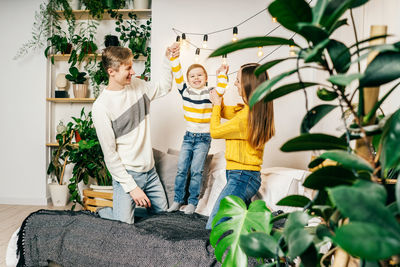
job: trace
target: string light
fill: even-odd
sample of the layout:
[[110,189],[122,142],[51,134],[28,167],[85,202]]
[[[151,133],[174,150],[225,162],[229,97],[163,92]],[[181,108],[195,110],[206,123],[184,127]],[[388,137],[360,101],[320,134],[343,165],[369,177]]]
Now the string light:
[[197,64],[199,62],[200,52],[200,48],[196,48],[195,55],[194,59]]
[[262,57],[264,54],[262,48],[263,47],[258,47],[258,51],[257,55],[258,57]]
[[203,48],[207,48],[208,35],[206,33],[203,38],[203,42],[202,46]]
[[277,23],[277,18],[276,17],[272,17],[272,21],[273,23]]
[[181,44],[182,47],[187,47],[188,46],[188,42],[186,38],[186,34],[184,33],[182,33]]
[[227,55],[225,54],[223,55],[222,56],[222,65],[227,65]]
[[175,41],[180,43],[181,39],[182,38],[178,35],[177,35],[176,39],[177,40]]
[[[289,48],[289,56],[294,57],[292,56],[296,56],[296,50],[294,45],[290,45]],[[294,41],[291,37],[290,41],[294,42]]]
[[233,34],[232,41],[235,42],[238,40],[237,36],[238,32],[238,28],[235,26],[233,29]]

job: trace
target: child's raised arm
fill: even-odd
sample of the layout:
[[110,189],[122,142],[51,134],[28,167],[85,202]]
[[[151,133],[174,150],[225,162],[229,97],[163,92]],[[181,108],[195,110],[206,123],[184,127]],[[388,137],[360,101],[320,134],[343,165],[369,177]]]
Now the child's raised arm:
[[170,59],[171,63],[171,67],[175,81],[177,85],[178,90],[182,90],[184,86],[184,78],[182,72],[182,70],[179,58],[180,47],[179,43],[175,43],[170,47],[171,55]]
[[225,89],[227,85],[228,81],[228,79],[227,74],[229,70],[229,66],[224,64],[223,65],[222,64],[218,70],[217,68],[216,74],[217,78],[217,82],[216,91],[219,96],[221,96],[225,93]]

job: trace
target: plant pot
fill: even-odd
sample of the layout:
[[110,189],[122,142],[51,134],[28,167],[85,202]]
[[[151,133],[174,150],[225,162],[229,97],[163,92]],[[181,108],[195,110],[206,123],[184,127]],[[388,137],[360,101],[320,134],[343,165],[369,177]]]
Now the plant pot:
[[75,142],[78,143],[81,141],[81,137],[78,131],[75,131]]
[[125,8],[128,9],[134,9],[134,0],[126,0],[125,3]]
[[134,0],[134,8],[137,9],[149,9],[149,0]]
[[68,43],[67,46],[64,51],[61,51],[62,54],[70,54],[72,50],[72,44],[70,43]]
[[79,0],[68,0],[68,2],[70,6],[72,9],[73,10],[79,10],[80,2]]
[[61,185],[57,183],[51,183],[53,184],[49,184],[49,189],[53,205],[56,206],[66,206],[68,202],[69,196],[69,190],[67,185]]
[[117,36],[113,35],[106,35],[105,38],[105,47],[114,46],[120,46],[119,40]]
[[76,98],[85,98],[87,97],[88,89],[88,85],[86,84],[75,84],[74,82],[73,87],[73,91],[75,99]]

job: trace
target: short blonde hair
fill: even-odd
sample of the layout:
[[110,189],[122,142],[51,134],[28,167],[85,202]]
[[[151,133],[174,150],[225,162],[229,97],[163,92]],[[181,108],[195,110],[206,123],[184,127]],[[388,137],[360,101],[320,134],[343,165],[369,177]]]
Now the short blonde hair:
[[132,51],[128,48],[117,46],[110,46],[106,48],[105,48],[102,53],[102,64],[105,71],[107,72],[108,68],[113,68],[111,69],[118,70],[120,66],[121,65],[129,65],[133,58]]
[[206,70],[204,66],[200,64],[193,64],[189,66],[186,74],[186,77],[188,80],[189,72],[192,70],[196,68],[200,68],[203,69],[203,70],[205,74],[206,80],[208,80],[208,75]]

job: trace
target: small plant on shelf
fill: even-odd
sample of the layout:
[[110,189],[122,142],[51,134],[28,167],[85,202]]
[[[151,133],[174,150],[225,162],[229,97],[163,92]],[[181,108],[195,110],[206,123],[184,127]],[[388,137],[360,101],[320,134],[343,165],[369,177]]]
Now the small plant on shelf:
[[93,89],[93,93],[95,98],[99,97],[100,91],[100,86],[103,85],[108,85],[108,81],[109,79],[107,74],[103,67],[101,62],[98,62],[91,65],[87,66],[87,70],[90,78],[90,83]]
[[[90,54],[94,54],[98,50],[98,46],[96,45],[94,36],[95,36],[99,22],[91,20],[88,20],[87,23],[82,23],[78,25],[80,29],[79,34],[75,34],[72,39],[72,43],[76,46],[72,51],[68,62],[73,66],[77,63],[81,63]],[[88,58],[88,62],[92,61]],[[96,55],[95,60],[96,62]]]
[[75,67],[70,67],[69,70],[69,74],[65,75],[66,79],[74,83],[75,84],[85,84],[83,83],[87,80],[85,76],[86,76],[86,72],[81,72]]

